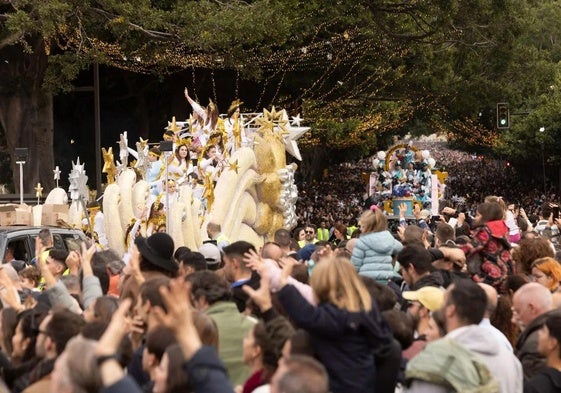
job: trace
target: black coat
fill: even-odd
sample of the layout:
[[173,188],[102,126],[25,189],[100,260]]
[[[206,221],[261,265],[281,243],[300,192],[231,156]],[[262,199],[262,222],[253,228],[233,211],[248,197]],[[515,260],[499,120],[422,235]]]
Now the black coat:
[[352,313],[328,303],[322,303],[315,307],[308,303],[292,285],[285,285],[279,293],[279,300],[292,320],[300,327],[310,333],[312,344],[316,354],[321,363],[325,366],[330,378],[330,392],[337,393],[372,392],[376,378],[375,356],[374,351],[382,346],[390,344],[393,339],[390,329],[373,302],[373,309],[369,312]]
[[250,279],[245,282],[241,283],[234,283],[231,288],[232,292],[232,299],[236,305],[240,313],[243,313],[247,307],[247,303],[249,299],[249,295],[242,289],[244,285],[246,285],[256,290],[260,287],[260,277],[258,273],[252,272]]
[[538,350],[538,332],[542,327],[549,316],[553,314],[556,315],[561,315],[561,311],[556,309],[540,315],[530,322],[520,334],[514,347],[515,351],[515,354],[522,364],[524,375],[524,380],[527,381],[546,367],[546,358],[540,354]]
[[537,374],[524,384],[524,393],[556,393],[561,392],[561,372],[553,368],[547,367]]

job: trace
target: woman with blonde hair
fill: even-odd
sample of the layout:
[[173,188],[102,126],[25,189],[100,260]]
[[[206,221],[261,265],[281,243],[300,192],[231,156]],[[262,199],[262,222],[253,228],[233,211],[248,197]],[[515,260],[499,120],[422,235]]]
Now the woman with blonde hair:
[[291,268],[291,264],[285,264],[278,298],[291,319],[310,334],[312,346],[318,358],[327,369],[330,379],[330,391],[334,393],[345,392],[359,392],[371,390],[376,380],[375,350],[391,342],[392,334],[365,286],[348,259],[341,257],[334,257],[323,260],[317,264],[311,277],[310,283],[317,300],[317,306],[312,305],[306,301],[294,286],[286,284]]
[[553,258],[549,257],[543,257],[545,258],[540,258],[534,261],[531,266],[531,273],[535,280],[535,281],[549,289],[552,293],[560,291],[561,271],[561,266],[558,261]]
[[393,269],[392,260],[401,250],[403,246],[387,229],[387,220],[381,209],[375,205],[372,205],[369,210],[365,211],[359,218],[359,226],[361,234],[353,250],[351,258],[352,263],[359,274],[372,278],[381,283],[385,283],[390,279],[397,276]]

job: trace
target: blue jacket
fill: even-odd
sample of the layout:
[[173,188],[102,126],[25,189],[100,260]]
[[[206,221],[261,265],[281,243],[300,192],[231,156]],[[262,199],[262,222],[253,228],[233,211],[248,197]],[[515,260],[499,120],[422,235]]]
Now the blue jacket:
[[372,232],[361,235],[354,247],[351,260],[357,271],[361,275],[369,277],[383,283],[397,275],[393,272],[392,261],[392,256],[396,255],[402,250],[403,246],[388,230],[378,232]]
[[310,334],[312,346],[319,360],[325,367],[329,375],[330,393],[360,393],[372,391],[376,379],[375,350],[392,342],[392,334],[386,322],[382,317],[374,302],[371,312],[351,312],[341,309],[329,303],[321,303],[316,307],[307,302],[293,285],[285,285],[278,293],[278,298],[291,319]]

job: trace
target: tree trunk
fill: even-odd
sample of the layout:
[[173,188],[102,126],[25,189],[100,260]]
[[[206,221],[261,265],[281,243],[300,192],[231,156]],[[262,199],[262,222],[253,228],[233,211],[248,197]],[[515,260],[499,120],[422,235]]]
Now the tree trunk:
[[329,157],[329,149],[325,146],[315,146],[306,152],[309,154],[304,154],[303,157],[301,172],[302,177],[307,181],[310,182],[314,180],[321,180],[323,176],[324,169],[329,168],[330,164]]
[[[44,90],[42,86],[47,65],[47,58],[41,38],[36,43],[33,54],[25,55],[20,51],[10,51],[13,56],[8,56],[9,60],[0,65],[0,77],[11,79],[10,89],[6,88],[8,83],[2,85],[0,104],[0,123],[5,133],[7,148],[10,155],[15,190],[19,193],[19,167],[16,163],[15,154],[15,148],[28,148],[28,156],[23,173],[24,193],[32,193],[39,181],[47,194],[54,186],[53,174],[54,164],[53,141],[54,132],[53,127],[53,101],[52,94]],[[4,49],[3,54],[8,51]]]

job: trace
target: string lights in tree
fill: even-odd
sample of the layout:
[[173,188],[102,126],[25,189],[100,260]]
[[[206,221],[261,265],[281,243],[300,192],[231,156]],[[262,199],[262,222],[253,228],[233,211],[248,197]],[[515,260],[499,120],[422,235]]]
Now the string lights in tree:
[[[392,84],[403,76],[395,66],[409,53],[406,45],[394,40],[385,41],[376,35],[365,35],[357,28],[341,31],[337,29],[342,20],[334,18],[316,27],[307,39],[295,36],[287,40],[286,46],[292,47],[283,49],[275,42],[265,43],[258,48],[240,51],[229,49],[223,51],[196,49],[175,40],[162,40],[156,44],[152,42],[133,47],[126,47],[116,42],[108,42],[109,38],[90,37],[79,22],[74,29],[66,25],[59,27],[55,38],[58,46],[66,50],[71,50],[91,57],[96,56],[106,64],[137,73],[156,73],[164,74],[191,69],[192,95],[199,102],[195,88],[197,80],[196,69],[210,70],[212,93],[215,103],[218,104],[217,88],[214,74],[216,70],[231,70],[235,72],[234,91],[237,98],[239,94],[240,78],[248,77],[248,73],[256,71],[263,82],[256,108],[246,108],[260,110],[268,91],[272,92],[270,105],[295,106],[299,102],[317,103],[306,116],[317,123],[326,122],[341,116],[353,116],[358,119],[357,126],[350,130],[346,140],[339,143],[342,149],[361,141],[368,132],[381,133],[392,131],[402,126],[414,116],[415,112],[433,110],[437,118],[443,108],[433,107],[436,98],[421,90],[413,97],[379,97],[385,92],[391,91]],[[470,134],[466,130],[482,127],[469,121],[456,124],[434,121],[434,129],[461,136]],[[281,91],[287,79],[293,75],[308,77],[297,96],[281,96]],[[346,107],[365,105],[374,109],[372,113],[358,114],[349,112]],[[385,114],[375,113],[378,100],[395,101],[395,107],[382,109]],[[485,143],[495,143],[492,135],[488,135],[479,130],[476,139]],[[318,143],[315,133],[309,133],[302,140],[302,145]],[[306,19],[302,16],[301,24]]]

